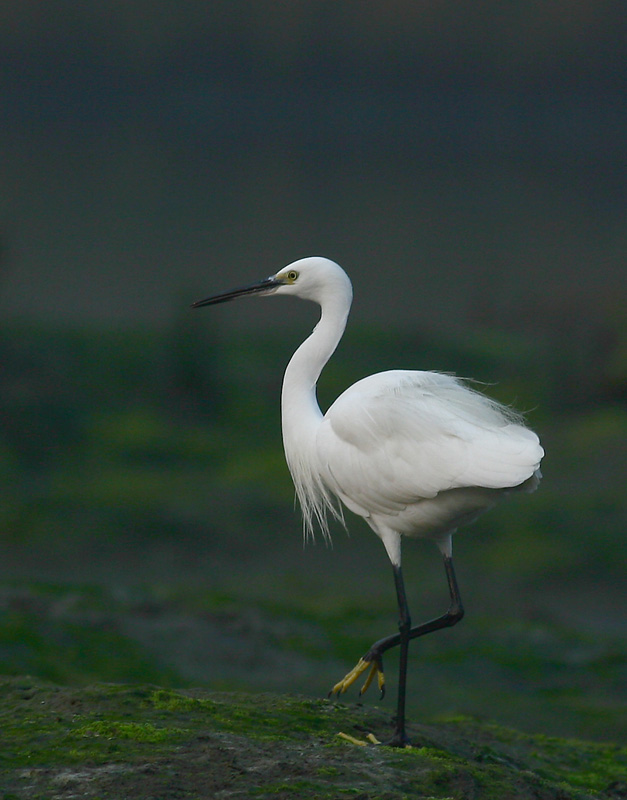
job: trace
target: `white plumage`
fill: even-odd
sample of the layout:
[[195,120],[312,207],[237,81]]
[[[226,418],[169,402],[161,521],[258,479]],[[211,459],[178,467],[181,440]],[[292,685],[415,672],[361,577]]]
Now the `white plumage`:
[[[322,317],[312,333],[296,350],[286,369],[282,392],[282,425],[285,454],[303,513],[306,534],[312,534],[315,524],[328,536],[327,512],[343,519],[338,501],[363,518],[383,541],[393,566],[400,613],[399,633],[375,643],[354,669],[333,690],[344,692],[364,670],[370,669],[364,690],[376,674],[383,689],[382,654],[391,647],[401,644],[398,705],[395,734],[390,744],[406,745],[404,710],[408,640],[459,621],[463,612],[452,564],[451,535],[461,525],[470,522],[509,492],[535,490],[540,477],[539,466],[543,453],[537,436],[527,428],[518,414],[474,390],[457,377],[437,372],[393,370],[363,378],[340,395],[323,417],[316,400],[316,381],[343,334],[352,300],[352,286],[344,270],[328,259],[315,257],[298,260],[262,282],[208,298],[194,306],[223,302],[245,294],[290,294],[319,303]],[[433,538],[443,554],[451,598],[450,610],[437,619],[411,629],[401,570],[401,536]]]
[[542,451],[537,436],[525,427],[519,414],[475,391],[458,378],[437,372],[393,370],[366,377],[345,390],[322,417],[315,395],[315,385],[322,368],[334,350],[344,330],[352,297],[351,283],[339,266],[321,257],[300,260],[276,274],[275,278],[297,271],[298,278],[275,289],[275,293],[292,294],[319,302],[323,315],[310,337],[298,348],[286,370],[282,395],[283,446],[304,515],[306,533],[311,535],[315,520],[324,534],[328,531],[325,513],[342,514],[333,500],[338,497],[355,514],[362,515],[383,541],[393,564],[400,564],[400,536],[430,536],[450,553],[450,533],[497,502],[499,495],[520,487],[535,488]]
[[[351,387],[338,398],[325,415],[316,438],[316,451],[324,481],[347,507],[364,517],[378,533],[383,525],[408,536],[441,536],[454,530],[463,521],[493,504],[501,491],[521,486],[536,474],[542,453],[537,436],[522,425],[512,412],[467,387],[458,379],[446,374],[394,370],[365,378]],[[450,490],[475,489],[463,495]]]

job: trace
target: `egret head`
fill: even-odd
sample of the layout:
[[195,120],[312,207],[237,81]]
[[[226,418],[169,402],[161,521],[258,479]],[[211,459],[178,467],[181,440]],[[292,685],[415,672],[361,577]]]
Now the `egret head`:
[[324,257],[308,257],[293,262],[276,273],[273,277],[279,284],[275,290],[276,294],[289,294],[320,303],[324,300],[333,296],[352,297],[352,289],[350,281],[343,269],[336,263]]
[[273,275],[257,283],[215,295],[194,303],[193,308],[230,301],[238,297],[254,294],[262,296],[274,294],[291,295],[321,303],[335,299],[350,304],[352,296],[352,288],[349,278],[341,267],[334,262],[323,257],[308,257],[296,261],[286,266]]

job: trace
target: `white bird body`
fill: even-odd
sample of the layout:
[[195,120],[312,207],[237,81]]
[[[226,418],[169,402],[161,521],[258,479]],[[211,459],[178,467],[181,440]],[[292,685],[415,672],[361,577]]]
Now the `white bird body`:
[[536,473],[541,453],[536,435],[512,420],[511,414],[451,376],[437,373],[394,370],[363,379],[342,394],[326,414],[317,436],[317,451],[324,480],[349,509],[364,517],[380,536],[383,528],[405,535],[440,539],[494,504],[502,493],[524,484]]
[[[347,275],[337,264],[324,258],[315,257],[298,260],[260,283],[207,298],[195,307],[224,302],[246,294],[288,294],[315,301],[321,308],[320,322],[292,356],[285,373],[282,392],[282,430],[286,459],[303,512],[306,534],[313,534],[314,522],[328,535],[327,513],[343,519],[338,500],[368,523],[384,543],[393,567],[400,616],[398,633],[379,640],[332,691],[343,693],[364,671],[369,670],[362,693],[376,676],[383,694],[384,686],[382,654],[400,644],[398,701],[394,735],[389,744],[405,746],[408,742],[405,730],[405,702],[408,644],[411,639],[457,623],[464,614],[453,566],[451,540],[453,532],[514,491],[534,491],[540,479],[539,465],[544,453],[537,436],[525,426],[520,415],[470,388],[461,379],[439,372],[392,370],[366,377],[343,392],[323,416],[316,398],[316,381],[343,334],[352,300],[352,287]],[[442,552],[451,601],[448,612],[435,619],[412,628],[401,568],[401,536],[433,538]]]
[[323,259],[306,259],[289,266],[300,269],[299,280],[304,277],[303,262],[326,262],[320,271],[330,274],[334,292],[329,298],[320,290],[316,298],[322,307],[322,317],[310,337],[297,349],[286,370],[282,394],[282,426],[286,458],[304,514],[306,533],[312,533],[314,520],[327,533],[326,511],[340,515],[333,499],[338,497],[347,508],[361,516],[382,539],[393,564],[400,564],[400,535],[435,538],[443,551],[450,552],[450,535],[459,525],[468,523],[497,502],[500,496],[519,488],[531,490],[537,485],[539,463],[543,453],[537,435],[524,426],[518,414],[466,386],[459,378],[438,372],[391,370],[360,379],[339,396],[323,417],[316,399],[315,386],[321,370],[339,342],[345,326],[352,295],[349,281],[340,267]]

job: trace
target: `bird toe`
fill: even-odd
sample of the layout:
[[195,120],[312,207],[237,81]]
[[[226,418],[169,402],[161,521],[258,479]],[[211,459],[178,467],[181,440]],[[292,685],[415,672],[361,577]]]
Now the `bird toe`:
[[383,669],[382,660],[377,659],[370,661],[364,659],[365,663],[369,664],[370,668],[368,674],[364,683],[360,690],[359,695],[362,696],[367,691],[375,677],[376,676],[381,699],[385,696],[385,679]]
[[382,663],[379,658],[375,659],[361,658],[355,667],[349,672],[337,683],[333,687],[328,696],[334,695],[338,696],[346,692],[350,687],[367,669],[368,671],[366,678],[363,685],[360,690],[359,695],[363,695],[367,690],[376,676],[379,689],[383,698],[385,692],[385,681]]
[[371,663],[361,658],[354,668],[349,672],[337,683],[333,687],[330,693],[338,696],[346,692],[348,689],[370,665]]

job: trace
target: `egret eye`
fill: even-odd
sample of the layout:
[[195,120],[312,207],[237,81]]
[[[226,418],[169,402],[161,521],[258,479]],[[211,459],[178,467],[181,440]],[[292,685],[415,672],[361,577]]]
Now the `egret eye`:
[[294,270],[290,270],[286,275],[287,278],[290,283],[293,283],[298,277],[298,272]]

